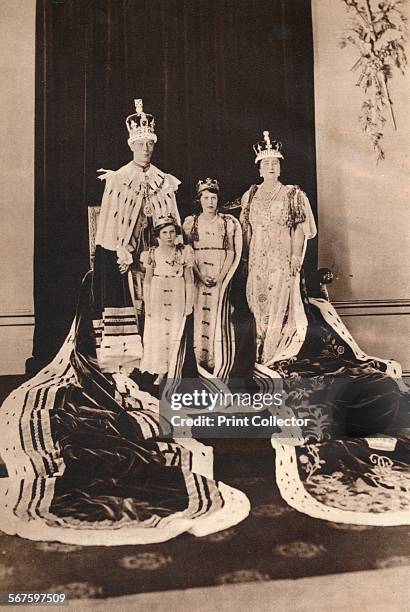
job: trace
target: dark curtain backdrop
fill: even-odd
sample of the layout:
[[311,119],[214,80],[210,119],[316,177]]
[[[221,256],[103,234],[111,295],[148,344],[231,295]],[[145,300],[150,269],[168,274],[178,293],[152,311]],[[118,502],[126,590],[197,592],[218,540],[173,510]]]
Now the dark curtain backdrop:
[[[285,181],[301,185],[316,209],[314,126],[313,57],[310,2],[306,0],[38,0],[36,78],[35,310],[36,324],[33,355],[40,361],[47,359],[55,352],[66,334],[74,313],[80,282],[88,267],[87,206],[99,203],[104,185],[95,178],[97,168],[115,169],[131,160],[124,118],[134,111],[133,98],[143,97],[145,110],[155,115],[159,140],[153,158],[153,163],[183,180],[178,200],[182,215],[190,212],[194,185],[199,177],[219,177],[226,199],[238,198],[257,178],[252,147],[265,129],[283,141],[285,160],[282,177]],[[315,246],[309,250],[309,266],[315,267]]]

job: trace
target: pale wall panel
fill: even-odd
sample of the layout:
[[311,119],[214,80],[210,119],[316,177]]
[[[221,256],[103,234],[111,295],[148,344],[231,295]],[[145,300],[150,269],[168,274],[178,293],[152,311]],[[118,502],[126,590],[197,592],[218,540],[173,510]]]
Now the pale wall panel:
[[22,318],[15,318],[14,324],[1,324],[2,320],[0,318],[0,375],[8,375],[23,374],[25,371],[25,363],[27,358],[31,355],[33,332],[34,326],[32,317]]
[[[368,137],[363,134],[358,120],[363,97],[363,91],[355,85],[359,74],[350,71],[359,56],[353,47],[340,48],[339,41],[348,20],[345,6],[341,0],[312,0],[315,55],[315,99],[319,227],[319,264],[332,268],[336,279],[330,290],[332,300],[364,304],[369,300],[395,301],[402,300],[410,304],[410,249],[409,180],[410,171],[408,138],[410,123],[409,119],[410,79],[396,72],[390,87],[399,131],[394,131],[390,123],[386,123],[384,147],[387,159],[377,164]],[[408,316],[380,316],[376,313],[367,320],[362,317],[349,318],[347,322],[365,351],[386,356],[400,358],[405,369],[410,370],[410,358],[403,339],[405,329],[409,327]]]
[[341,0],[312,0],[313,11],[315,58],[315,99],[319,220],[320,225],[319,256],[321,265],[329,265],[338,277],[332,292],[337,300],[368,299],[410,298],[409,282],[410,240],[409,205],[410,175],[409,120],[410,80],[396,71],[391,87],[398,127],[397,133],[387,122],[385,144],[386,160],[376,164],[368,137],[362,133],[358,119],[363,98],[363,91],[355,85],[359,74],[350,70],[359,56],[353,47],[339,48],[339,41],[348,19],[345,7]]
[[367,315],[342,317],[344,322],[360,347],[372,356],[388,359],[394,359],[402,365],[403,371],[406,375],[410,374],[409,350],[410,326],[410,316],[402,315],[377,315]]
[[[35,35],[35,0],[0,0],[0,79],[1,85],[0,108],[0,215],[1,219],[0,242],[0,326],[4,316],[29,315],[33,314],[33,226],[34,204],[34,103]],[[33,330],[32,326],[0,327],[0,373],[14,374],[24,371],[24,362],[31,354],[31,342]]]

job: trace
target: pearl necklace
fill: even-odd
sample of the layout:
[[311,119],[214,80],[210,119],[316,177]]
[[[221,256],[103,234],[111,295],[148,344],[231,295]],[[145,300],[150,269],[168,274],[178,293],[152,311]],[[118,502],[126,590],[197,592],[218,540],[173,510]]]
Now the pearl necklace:
[[266,190],[259,188],[259,192],[263,198],[268,200],[268,202],[270,202],[276,198],[279,194],[283,186],[280,182],[278,186],[276,189],[272,190]]

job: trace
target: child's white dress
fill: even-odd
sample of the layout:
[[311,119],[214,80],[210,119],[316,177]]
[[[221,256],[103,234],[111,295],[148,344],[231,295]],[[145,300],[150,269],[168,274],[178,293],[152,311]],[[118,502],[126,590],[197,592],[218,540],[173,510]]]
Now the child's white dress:
[[156,247],[142,253],[140,258],[141,262],[146,269],[152,268],[153,272],[150,289],[149,314],[145,316],[145,322],[143,340],[143,356],[140,366],[140,371],[155,374],[164,374],[168,372],[170,360],[174,350],[178,349],[185,323],[186,297],[186,289],[184,275],[184,267],[192,267],[194,260],[193,250],[190,246],[177,245],[172,257],[165,257]]

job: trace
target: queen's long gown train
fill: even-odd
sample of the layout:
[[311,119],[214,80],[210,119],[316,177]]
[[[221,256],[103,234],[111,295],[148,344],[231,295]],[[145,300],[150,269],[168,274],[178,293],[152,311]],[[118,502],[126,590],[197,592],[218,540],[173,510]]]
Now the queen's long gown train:
[[278,380],[286,401],[283,408],[277,409],[278,417],[294,417],[309,420],[303,427],[274,431],[271,440],[274,449],[276,481],[283,499],[294,508],[314,517],[336,522],[386,526],[410,523],[410,393],[401,380],[401,368],[396,362],[366,355],[358,346],[328,300],[317,298],[308,298],[302,283],[303,306],[307,323],[305,339],[297,353],[272,364],[268,367],[261,364],[251,365],[246,356],[256,352],[256,334],[253,330],[251,313],[242,317],[236,333],[243,341],[244,334],[248,332],[248,341],[241,348],[245,358],[237,360],[232,375],[247,381],[252,378],[259,391],[268,392],[277,388]]
[[286,397],[284,407],[278,410],[279,416],[309,419],[303,427],[274,432],[272,439],[275,455],[277,484],[284,499],[292,506],[315,517],[336,521],[380,525],[410,523],[410,443],[407,435],[410,431],[409,394],[401,379],[401,366],[394,361],[367,356],[358,346],[330,303],[326,299],[309,298],[298,273],[294,278],[290,273],[290,233],[286,220],[292,220],[293,212],[300,212],[305,241],[315,234],[314,220],[306,197],[297,187],[287,186],[279,200],[267,206],[260,200],[256,186],[243,195],[241,206],[241,220],[246,238],[250,230],[248,275],[246,286],[249,309],[236,307],[234,315],[237,353],[231,376],[248,381],[252,378],[260,391],[270,391],[279,381]]

